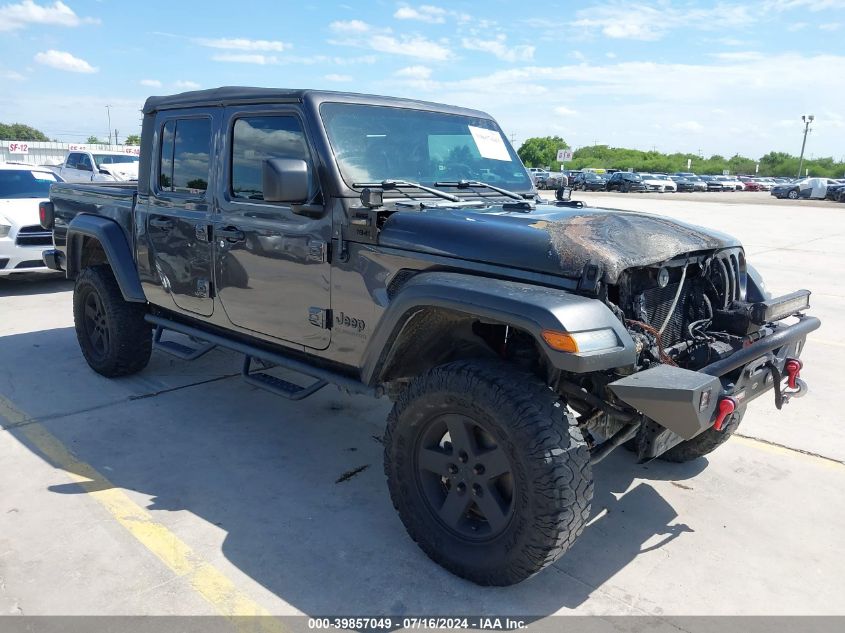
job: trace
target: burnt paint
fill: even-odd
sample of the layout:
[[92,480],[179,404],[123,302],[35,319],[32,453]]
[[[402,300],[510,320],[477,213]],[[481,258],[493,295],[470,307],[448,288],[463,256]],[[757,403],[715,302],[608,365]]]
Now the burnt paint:
[[729,236],[668,218],[642,213],[593,208],[560,208],[550,204],[541,204],[532,212],[505,211],[500,205],[482,209],[453,209],[443,208],[395,212],[387,220],[379,237],[379,245],[393,248],[576,278],[580,277],[587,262],[600,263],[604,269],[606,282],[615,283],[626,268],[656,264],[685,253],[738,246],[740,242]]

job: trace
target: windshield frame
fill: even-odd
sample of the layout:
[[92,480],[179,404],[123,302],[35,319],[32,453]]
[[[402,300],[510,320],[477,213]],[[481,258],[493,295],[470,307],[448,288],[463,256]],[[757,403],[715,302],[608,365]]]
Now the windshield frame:
[[[481,112],[448,107],[418,107],[414,102],[404,103],[385,99],[384,102],[352,99],[346,100],[324,99],[314,104],[314,108],[321,125],[327,149],[331,157],[331,165],[340,181],[352,192],[359,193],[363,188],[355,185],[365,180],[354,177],[339,159],[329,117],[323,108],[345,107],[354,108],[363,107],[405,111],[421,116],[430,115],[467,120],[467,125],[485,123],[485,129],[494,130],[499,134],[510,158],[508,162],[500,161],[520,170],[523,177],[522,182],[493,180],[483,176],[469,178],[520,193],[530,194],[535,191],[533,175],[526,169],[518,155],[499,125],[492,117]],[[391,175],[390,180],[411,180],[430,187],[435,187],[435,183],[445,180],[461,180],[443,175],[433,174],[430,179],[420,178],[407,179],[399,173]],[[449,189],[449,192],[458,195],[472,195],[476,192]],[[430,197],[431,194],[422,191],[412,193],[413,197]],[[434,106],[437,104],[418,104],[422,106]],[[482,160],[491,161],[495,159],[481,157]],[[397,194],[390,192],[389,198]],[[482,166],[482,170],[490,168]]]

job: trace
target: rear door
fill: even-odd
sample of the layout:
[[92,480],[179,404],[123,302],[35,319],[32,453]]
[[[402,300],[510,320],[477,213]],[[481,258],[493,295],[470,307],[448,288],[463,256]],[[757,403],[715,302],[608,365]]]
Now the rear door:
[[213,130],[217,129],[218,109],[191,108],[185,111],[164,111],[157,119],[152,161],[155,177],[147,204],[140,208],[138,223],[146,233],[146,242],[159,286],[158,290],[169,296],[175,308],[209,317],[213,313],[212,262],[210,228],[212,201],[213,163],[215,156]]
[[292,204],[267,202],[263,200],[262,169],[265,160],[273,158],[293,158],[305,160],[311,176],[310,200],[321,205],[323,200],[316,174],[315,154],[308,137],[305,120],[296,106],[274,106],[272,111],[260,106],[231,107],[225,111],[224,171],[217,192],[219,211],[214,223],[215,277],[220,301],[229,320],[236,326],[267,336],[318,349],[325,349],[330,343],[330,267],[327,248],[331,238],[331,215],[327,210],[319,217],[306,217],[296,213]]

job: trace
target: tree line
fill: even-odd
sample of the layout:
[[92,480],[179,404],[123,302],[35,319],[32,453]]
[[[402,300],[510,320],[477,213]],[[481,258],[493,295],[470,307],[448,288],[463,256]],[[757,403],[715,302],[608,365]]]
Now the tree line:
[[[758,174],[762,176],[796,176],[799,168],[799,157],[783,152],[770,152],[756,160],[738,154],[728,158],[718,155],[703,157],[693,153],[678,153],[666,154],[661,152],[612,147],[605,145],[585,146],[573,152],[573,159],[563,165],[564,169],[598,168],[666,173],[691,171],[700,174],[721,174],[726,169],[731,174]],[[569,149],[568,145],[560,136],[530,137],[520,147],[517,152],[527,167],[550,167],[555,171],[560,171],[562,164],[555,159],[559,149]],[[809,176],[836,178],[845,178],[845,162],[835,160],[831,157],[809,159],[805,158],[802,171],[809,170]],[[688,170],[688,160],[692,164]],[[759,171],[754,171],[759,163]]]
[[[15,123],[10,124],[0,123],[0,139],[4,140],[42,142],[48,142],[52,140],[41,131],[25,124]],[[136,134],[126,136],[123,145],[140,145],[140,136]],[[92,144],[107,144],[107,141],[102,140],[94,135],[90,135],[85,143]],[[57,142],[54,138],[52,142]]]

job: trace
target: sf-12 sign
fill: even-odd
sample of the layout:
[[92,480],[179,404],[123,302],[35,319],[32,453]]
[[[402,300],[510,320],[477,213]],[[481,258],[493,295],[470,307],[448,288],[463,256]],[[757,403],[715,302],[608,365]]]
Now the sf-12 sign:
[[67,149],[70,151],[79,151],[86,152],[84,151],[99,152],[106,151],[114,153],[119,153],[138,156],[140,153],[140,146],[114,146],[107,150],[103,150],[95,146],[88,144],[69,144]]
[[573,153],[571,150],[563,149],[559,149],[557,153],[557,158],[555,159],[559,162],[566,162],[571,161],[573,157]]
[[28,143],[22,142],[8,142],[8,150],[10,154],[29,154],[29,147]]

